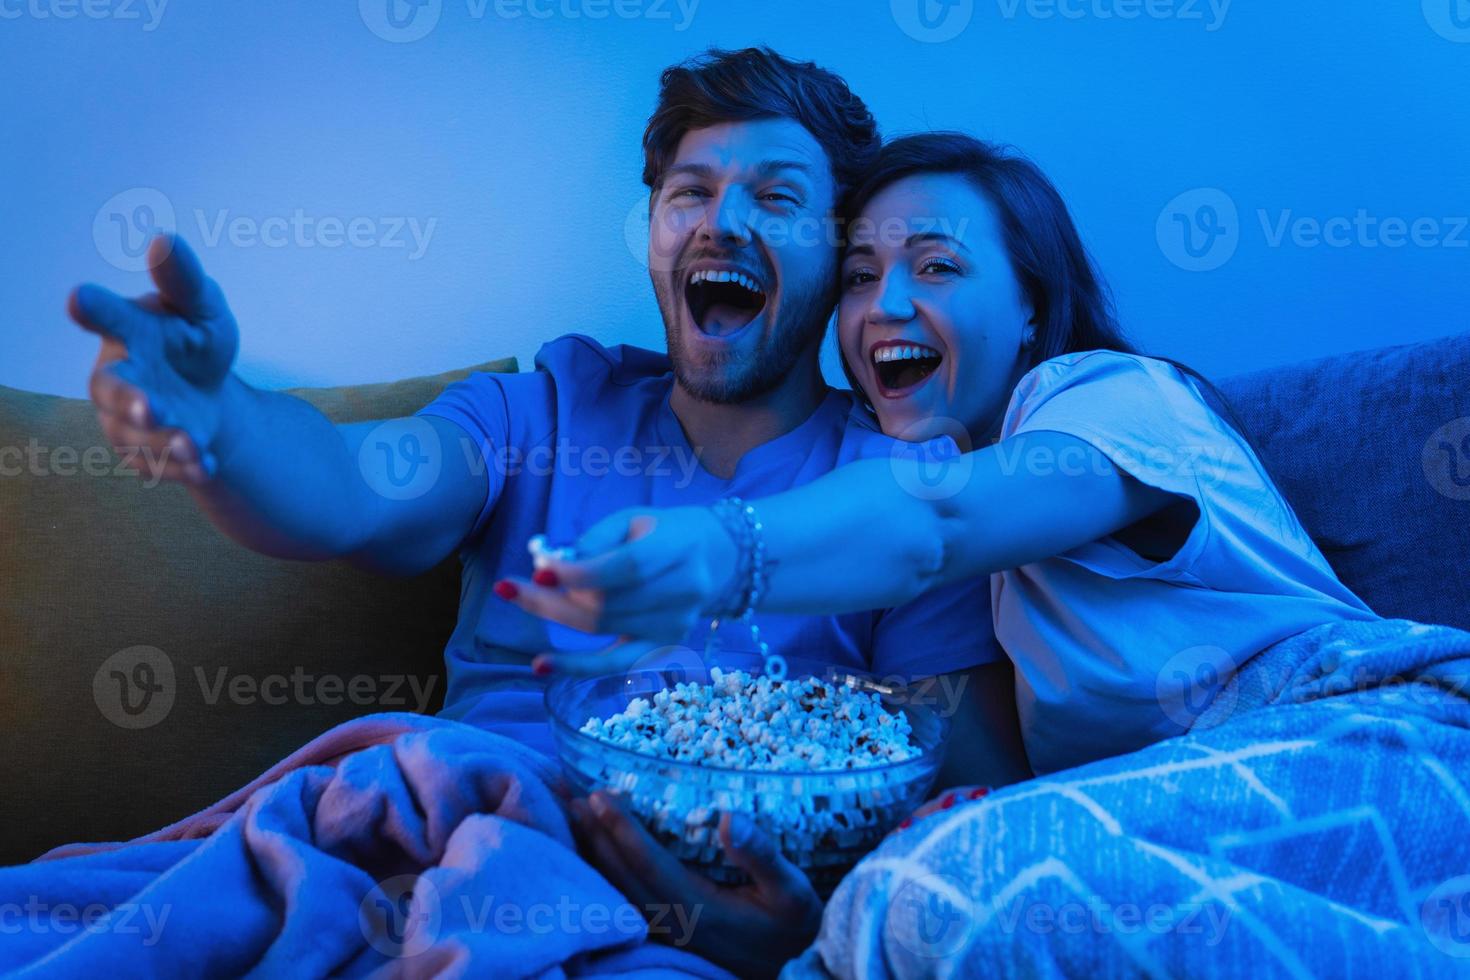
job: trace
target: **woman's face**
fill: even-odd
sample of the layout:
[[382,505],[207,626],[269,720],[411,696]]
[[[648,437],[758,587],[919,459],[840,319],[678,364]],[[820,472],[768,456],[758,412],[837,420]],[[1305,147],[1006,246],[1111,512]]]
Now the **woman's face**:
[[1025,338],[1034,335],[1033,312],[1014,275],[1004,244],[999,216],[986,197],[962,177],[946,174],[917,175],[894,182],[873,198],[849,230],[849,245],[841,270],[842,289],[838,318],[840,348],[856,379],[873,404],[884,432],[910,442],[964,429],[974,444],[996,425],[1026,361]]

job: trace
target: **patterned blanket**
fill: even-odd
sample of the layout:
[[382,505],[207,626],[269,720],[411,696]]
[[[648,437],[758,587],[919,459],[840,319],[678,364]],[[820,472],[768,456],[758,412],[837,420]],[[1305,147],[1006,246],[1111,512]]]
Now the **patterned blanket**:
[[1398,621],[1329,624],[1282,642],[1250,661],[1221,691],[1190,732],[1140,751],[1017,785],[927,816],[889,838],[848,876],[829,903],[818,942],[782,973],[784,978],[950,976],[1415,977],[1470,976],[1470,633]]

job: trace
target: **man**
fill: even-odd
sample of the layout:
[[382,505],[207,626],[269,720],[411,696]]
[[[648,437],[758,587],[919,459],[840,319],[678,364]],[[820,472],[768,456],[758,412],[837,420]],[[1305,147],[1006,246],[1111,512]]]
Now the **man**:
[[[819,345],[836,298],[837,242],[831,226],[838,200],[879,147],[878,131],[865,105],[834,74],[761,48],[719,53],[667,70],[644,139],[644,180],[650,190],[650,275],[665,328],[668,356],[572,336],[545,345],[533,373],[476,376],[451,386],[412,418],[337,426],[298,398],[251,389],[230,372],[238,333],[220,290],[182,242],[159,238],[149,252],[157,294],[131,302],[92,285],[78,288],[69,307],[78,323],[104,336],[91,387],[103,429],[116,447],[147,447],[142,459],[168,455],[163,477],[183,482],[219,530],[256,551],[291,559],[340,559],[382,573],[415,575],[457,551],[465,567],[459,620],[446,652],[449,680],[444,713],[552,751],[533,657],[546,651],[597,650],[612,642],[529,617],[493,590],[498,580],[531,574],[527,540],[538,532],[563,545],[608,514],[628,507],[711,503],[728,496],[759,497],[802,484],[853,458],[891,453],[893,445],[848,394],[826,387],[818,367]],[[1003,700],[1009,674],[988,627],[989,592],[984,581],[930,595],[903,608],[832,617],[759,617],[762,636],[779,652],[909,678],[965,672],[969,698],[985,699],[990,731],[964,733],[966,746],[1015,744],[1013,711]],[[685,639],[698,651],[706,627]],[[727,648],[749,640],[720,634]],[[996,783],[1018,774],[990,769]],[[972,769],[954,781],[985,780]]]

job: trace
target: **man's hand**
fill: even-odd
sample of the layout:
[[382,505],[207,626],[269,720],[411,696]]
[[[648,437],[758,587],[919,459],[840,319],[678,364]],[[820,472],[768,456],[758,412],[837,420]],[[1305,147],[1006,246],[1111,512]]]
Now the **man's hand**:
[[751,884],[724,887],[687,868],[660,844],[606,792],[596,792],[585,800],[573,800],[570,809],[582,852],[629,901],[644,910],[682,906],[682,915],[660,917],[665,926],[671,921],[691,923],[691,936],[673,936],[708,959],[741,976],[774,976],[785,962],[801,954],[817,935],[823,906],[804,873],[783,857],[772,839],[758,830],[746,817],[723,813],[718,830],[726,861],[750,875]]
[[214,475],[218,468],[216,443],[225,413],[226,382],[238,348],[238,329],[218,285],[204,274],[197,257],[180,238],[160,235],[151,242],[147,259],[157,291],[131,301],[94,284],[81,285],[69,296],[68,313],[79,325],[102,336],[102,345],[89,383],[102,429],[111,443],[135,468],[150,467],[151,476],[198,485]]

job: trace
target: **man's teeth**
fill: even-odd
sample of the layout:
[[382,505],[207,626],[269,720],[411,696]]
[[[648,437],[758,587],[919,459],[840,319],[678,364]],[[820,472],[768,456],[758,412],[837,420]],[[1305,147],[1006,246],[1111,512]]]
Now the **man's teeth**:
[[907,359],[937,358],[941,356],[937,351],[922,345],[907,345],[905,346],[889,346],[876,349],[873,353],[873,360],[874,364]]
[[738,272],[728,271],[713,271],[701,270],[693,273],[690,278],[690,284],[705,282],[733,282],[754,293],[759,293],[763,292],[757,283],[750,277]]

